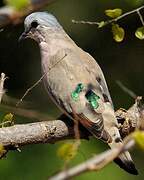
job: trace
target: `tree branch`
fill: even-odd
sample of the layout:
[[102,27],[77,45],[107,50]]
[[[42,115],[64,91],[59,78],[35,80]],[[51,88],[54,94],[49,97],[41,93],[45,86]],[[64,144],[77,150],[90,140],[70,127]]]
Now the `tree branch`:
[[0,144],[1,144],[7,149],[14,149],[15,147],[19,147],[30,144],[47,143],[53,143],[63,139],[71,138],[75,138],[74,137],[73,127],[70,127],[67,122],[67,124],[64,122],[60,120],[55,120],[51,121],[48,121],[32,123],[15,125],[10,127],[8,127],[0,128]]
[[[0,144],[2,144],[8,149],[9,147],[22,146],[30,144],[47,143],[53,143],[57,141],[69,138],[75,138],[73,124],[69,118],[68,120],[68,117],[63,116],[59,118],[62,120],[57,120],[40,122],[25,124],[14,125],[14,126],[0,128]],[[127,136],[130,132],[135,131],[135,129],[144,129],[144,116],[143,105],[139,105],[141,104],[141,100],[142,99],[138,98],[135,103],[128,111],[121,109],[116,112],[116,115],[118,119],[120,126],[120,132],[123,137]],[[80,127],[80,132],[81,138],[88,138],[90,134],[88,132],[86,129]],[[125,119],[128,124],[125,124]],[[125,127],[128,131],[125,132]],[[132,125],[135,124],[135,127]]]
[[110,150],[108,150],[98,155],[95,155],[95,156],[80,164],[74,167],[67,170],[65,170],[52,177],[49,178],[49,180],[66,180],[76,176],[82,173],[89,171],[97,171],[101,169],[107,165],[111,162],[123,152],[130,149],[135,145],[135,141],[134,140],[129,138],[125,141],[124,142],[121,147],[116,147]]
[[0,104],[1,102],[1,101],[5,92],[4,87],[4,82],[7,78],[4,73],[1,73],[0,82]]
[[[74,127],[73,129],[73,124],[69,122],[65,122],[65,120],[54,120],[52,121],[47,121],[32,123],[15,125],[13,126],[0,128],[0,144],[1,144],[8,150],[12,150],[16,148],[14,147],[20,147],[26,145],[32,144],[49,143],[54,143],[61,140],[75,138]],[[88,139],[89,133],[85,130],[83,129],[80,134],[82,139],[83,138]]]
[[93,21],[89,21],[79,20],[81,21],[72,20],[73,23],[78,24],[83,24],[96,25],[100,28],[112,23],[115,23],[120,20],[132,14],[137,13],[141,21],[142,25],[144,25],[143,17],[142,16],[140,12],[143,8],[144,10],[144,6],[142,6],[140,7],[135,9],[127,12],[115,18],[105,21],[104,23],[104,20],[102,25],[101,22],[95,22],[97,21],[91,22]]

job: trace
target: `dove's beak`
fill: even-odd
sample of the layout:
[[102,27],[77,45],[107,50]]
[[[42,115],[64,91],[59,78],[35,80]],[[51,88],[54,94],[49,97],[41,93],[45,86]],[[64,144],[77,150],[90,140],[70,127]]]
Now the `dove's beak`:
[[18,42],[19,41],[20,43],[20,41],[25,39],[29,37],[29,34],[27,32],[23,32],[19,38]]

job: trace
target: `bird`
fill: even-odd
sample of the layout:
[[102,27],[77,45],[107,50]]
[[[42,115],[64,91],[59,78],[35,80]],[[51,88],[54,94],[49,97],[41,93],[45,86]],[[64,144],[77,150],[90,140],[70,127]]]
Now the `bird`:
[[[80,48],[71,38],[60,24],[55,16],[50,13],[46,12],[33,12],[25,18],[24,23],[24,31],[19,38],[20,40],[28,38],[35,40],[38,44],[40,49],[41,57],[41,65],[42,73],[44,76],[43,81],[47,92],[49,96],[52,100],[60,109],[66,116],[75,121],[76,120],[90,132],[95,138],[103,141],[108,144],[111,148],[121,146],[123,142],[119,132],[117,119],[115,117],[113,104],[108,88],[104,75],[100,67],[96,61],[91,55]],[[139,174],[130,155],[128,151],[127,151],[118,156],[114,161],[123,169],[129,173],[135,175]]]

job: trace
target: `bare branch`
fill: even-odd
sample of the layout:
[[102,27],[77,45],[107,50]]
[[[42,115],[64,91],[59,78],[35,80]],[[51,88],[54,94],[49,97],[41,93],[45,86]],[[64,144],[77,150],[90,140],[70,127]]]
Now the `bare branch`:
[[48,179],[51,180],[66,180],[76,176],[82,173],[89,171],[97,171],[101,169],[107,165],[111,162],[123,152],[130,149],[131,148],[135,145],[135,141],[134,140],[129,138],[130,139],[126,139],[126,140],[121,147],[116,147],[110,150],[108,150],[98,155],[95,155],[95,156],[80,164],[70,169],[66,170],[65,170],[50,178]]
[[30,144],[47,143],[53,143],[60,140],[70,138],[74,138],[74,134],[73,127],[67,126],[69,125],[60,120],[55,120],[51,121],[48,121],[32,123],[15,125],[10,127],[0,128],[0,144],[1,144],[7,149],[17,147],[19,147]]
[[94,25],[98,25],[99,27],[99,22],[94,22],[81,20],[79,21],[75,21],[77,20],[72,19],[72,23],[79,24],[85,24]]
[[0,82],[0,104],[5,91],[4,88],[4,82],[7,78],[4,73],[1,73]]
[[55,63],[53,63],[55,64],[51,66],[53,67],[51,67],[41,76],[39,80],[38,80],[29,88],[28,88],[22,97],[16,104],[17,107],[23,100],[27,95],[29,92],[33,90],[33,88],[35,88],[42,80],[54,67],[64,59],[67,55],[65,54],[64,56]]
[[144,21],[142,16],[139,10],[137,10],[137,13],[139,17],[142,24],[143,27],[144,25]]
[[132,97],[134,99],[136,99],[137,95],[131,90],[124,85],[121,81],[116,81],[116,82],[121,89],[126,93]]
[[[19,125],[15,125],[10,127],[0,128],[0,144],[2,144],[5,146],[11,146],[16,144],[17,145],[21,146],[29,144],[42,143],[48,143],[55,142],[61,139],[71,138],[75,137],[73,124],[68,117],[63,118],[62,116],[61,118],[59,118],[63,120],[57,120],[40,122],[25,124]],[[143,105],[140,98],[137,98],[135,104],[127,111],[116,111],[116,115],[120,125],[121,123],[120,129],[121,135],[125,137],[125,135],[123,131],[121,131],[121,130],[126,127],[124,125],[123,127],[125,120],[129,122],[128,130],[129,133],[133,131],[135,131],[135,129],[144,129],[144,112]],[[89,134],[86,130],[83,129],[79,132],[81,133],[81,137],[88,138]],[[25,110],[26,114],[27,114],[29,110]],[[35,115],[30,115],[30,117],[33,116],[37,116]],[[34,113],[36,112],[31,112]]]
[[102,23],[100,22],[93,21],[95,22],[81,20],[81,21],[72,20],[73,23],[79,24],[83,24],[96,25],[99,27],[102,27],[107,25],[110,24],[114,23],[120,20],[120,19],[124,19],[123,18],[135,13],[137,13],[142,23],[143,26],[144,24],[143,18],[140,12],[143,8],[144,10],[144,6],[142,6],[140,7],[135,9],[131,11],[129,11],[113,19],[108,20],[104,22],[103,20],[103,25],[101,26],[100,24]]
[[[71,120],[66,117],[62,117],[61,115],[60,119],[62,120],[58,120],[39,122],[26,124],[22,124],[16,125],[9,127],[0,128],[0,144],[2,144],[5,146],[10,147],[15,145],[22,146],[30,144],[43,143],[50,143],[69,138],[75,138],[74,127],[74,125]],[[144,131],[144,116],[143,105],[140,105],[141,103],[140,99],[141,98],[137,99],[135,104],[127,111],[125,110],[122,114],[121,111],[116,111],[116,115],[118,119],[120,125],[121,123],[120,130],[121,134],[124,138],[126,136],[122,130],[122,129],[126,127],[122,125],[125,123],[120,121],[120,117],[123,121],[127,120],[128,121],[129,119],[129,124],[128,129],[129,127],[129,133],[135,131],[135,129],[143,129]],[[89,134],[87,130],[83,129],[80,128],[80,137],[85,139],[88,138],[90,134]],[[136,125],[134,127],[134,129],[132,125]]]
[[48,115],[45,113],[41,113],[38,111],[30,109],[19,108],[11,106],[0,104],[0,109],[4,112],[11,112],[16,115],[23,117],[25,117],[31,119],[32,122],[32,119],[39,121],[45,121],[49,119],[50,120],[54,119],[49,115]]

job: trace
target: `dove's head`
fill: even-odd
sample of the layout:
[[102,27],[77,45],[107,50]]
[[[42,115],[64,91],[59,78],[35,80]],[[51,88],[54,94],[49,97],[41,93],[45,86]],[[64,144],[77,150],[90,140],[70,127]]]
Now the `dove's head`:
[[57,20],[53,15],[45,12],[35,12],[27,16],[24,22],[25,31],[22,34],[19,39],[31,38],[37,41],[38,42],[45,41],[46,36],[50,33],[48,32],[54,32],[58,30],[62,30],[63,29],[62,27]]

